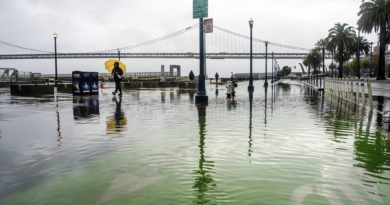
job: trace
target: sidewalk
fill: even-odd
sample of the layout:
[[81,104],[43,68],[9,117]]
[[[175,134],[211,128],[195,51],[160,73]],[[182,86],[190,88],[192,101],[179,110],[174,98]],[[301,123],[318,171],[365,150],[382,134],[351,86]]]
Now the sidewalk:
[[379,80],[371,79],[372,92],[373,96],[379,96],[390,97],[390,79],[383,80]]

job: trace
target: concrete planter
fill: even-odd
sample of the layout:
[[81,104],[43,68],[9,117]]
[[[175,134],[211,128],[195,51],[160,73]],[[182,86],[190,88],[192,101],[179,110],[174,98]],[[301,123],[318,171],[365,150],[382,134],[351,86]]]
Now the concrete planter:
[[170,87],[170,83],[168,82],[158,82],[158,87]]
[[185,82],[181,82],[179,85],[179,88],[183,88],[184,90],[184,88],[189,89],[197,89],[198,87],[198,83]]
[[57,87],[57,91],[60,92],[72,93],[73,91],[73,89],[72,84],[58,84]]
[[28,96],[32,95],[49,94],[54,94],[54,85],[35,85],[30,84],[26,85],[10,85],[11,95],[26,95]]
[[124,88],[129,89],[134,89],[141,88],[141,84],[143,83],[139,82],[141,83],[123,83],[120,85]]
[[180,82],[169,82],[170,87],[175,87],[179,86]]
[[145,88],[157,88],[157,83],[159,82],[142,82],[142,87]]

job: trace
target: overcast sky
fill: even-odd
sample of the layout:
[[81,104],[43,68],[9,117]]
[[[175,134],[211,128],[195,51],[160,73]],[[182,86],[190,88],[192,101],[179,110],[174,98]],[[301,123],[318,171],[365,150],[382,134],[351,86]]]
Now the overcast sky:
[[[39,50],[54,51],[54,44],[53,35],[54,31],[58,33],[57,46],[57,52],[85,52],[119,48],[140,43],[167,35],[197,23],[198,19],[192,19],[192,0],[129,0],[125,1],[113,0],[62,0],[0,0],[0,40],[20,46]],[[253,37],[276,43],[305,48],[313,48],[318,39],[326,37],[330,28],[338,22],[356,26],[361,0],[280,0],[276,1],[256,0],[209,0],[209,17],[214,19],[214,24],[220,27],[249,36],[249,29],[248,20],[252,17],[254,21]],[[167,72],[169,65],[182,65],[182,76],[193,70],[197,76],[199,72],[199,60],[179,59],[121,59],[127,66],[128,72],[159,72],[161,65],[165,65]],[[104,72],[104,62],[109,59],[58,59],[58,73],[69,73],[74,70],[86,70]],[[249,72],[249,60],[207,60],[208,75],[213,76],[217,71],[222,76],[228,76],[230,72],[240,73]],[[0,60],[0,67],[13,67],[21,71],[30,71],[44,73],[54,73],[54,60]],[[265,60],[254,60],[254,72],[264,72]],[[280,66],[297,66],[301,60],[279,60]],[[377,34],[362,34],[367,37],[369,41],[377,42]],[[329,59],[326,64],[330,63]]]

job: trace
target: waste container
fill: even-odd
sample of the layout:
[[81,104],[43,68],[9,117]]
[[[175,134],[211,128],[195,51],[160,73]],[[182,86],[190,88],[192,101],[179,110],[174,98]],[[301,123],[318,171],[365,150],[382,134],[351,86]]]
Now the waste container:
[[81,95],[88,94],[98,94],[98,73],[96,72],[77,71],[73,71],[72,74],[73,94],[77,94]]
[[82,80],[81,75],[82,77],[82,72],[80,71],[73,71],[72,74],[72,80],[73,94],[82,94],[82,85],[81,87]]
[[90,74],[91,80],[91,94],[99,94],[99,87],[98,72],[91,72],[91,76]]

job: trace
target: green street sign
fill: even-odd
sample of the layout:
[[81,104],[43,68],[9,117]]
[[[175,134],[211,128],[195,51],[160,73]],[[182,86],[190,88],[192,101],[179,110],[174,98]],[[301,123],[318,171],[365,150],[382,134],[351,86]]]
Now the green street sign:
[[193,18],[195,19],[200,18],[204,18],[208,17],[208,0],[193,0]]

